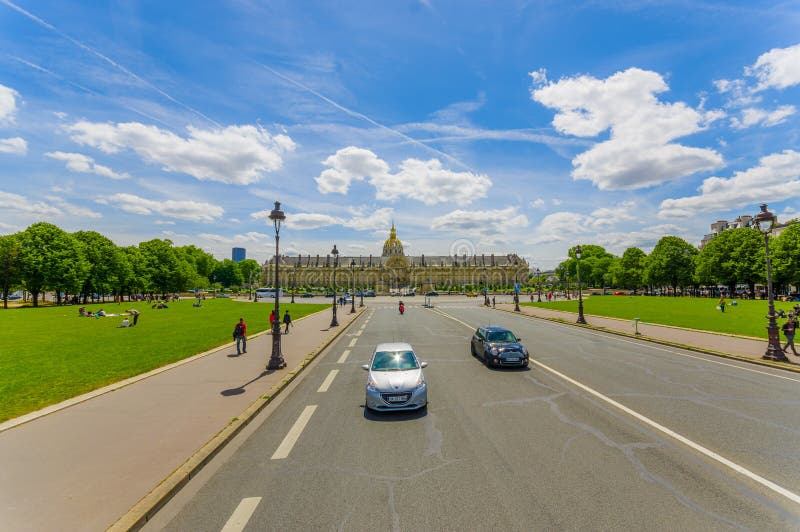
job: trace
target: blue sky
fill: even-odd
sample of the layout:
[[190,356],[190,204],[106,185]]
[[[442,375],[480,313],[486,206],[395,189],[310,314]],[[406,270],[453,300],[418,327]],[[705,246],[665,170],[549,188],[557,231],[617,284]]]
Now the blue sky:
[[289,253],[326,254],[335,243],[346,255],[378,254],[393,220],[409,254],[518,253],[543,270],[556,266],[575,243],[595,243],[618,255],[632,245],[649,252],[662,235],[678,235],[697,245],[713,221],[755,213],[763,201],[784,220],[797,216],[800,191],[800,32],[800,2],[557,2],[444,2],[435,0],[379,2],[81,2],[0,0],[0,233],[9,233],[44,219],[67,230],[96,229],[122,246],[158,237],[200,246],[225,259],[234,245],[247,248],[248,256],[263,261],[274,251],[274,233],[265,216],[277,199],[287,214],[280,249]]

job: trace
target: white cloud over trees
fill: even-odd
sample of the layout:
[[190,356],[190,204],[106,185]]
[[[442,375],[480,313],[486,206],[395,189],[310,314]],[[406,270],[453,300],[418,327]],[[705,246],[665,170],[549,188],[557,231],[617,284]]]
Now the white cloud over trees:
[[70,153],[57,151],[55,152],[49,152],[44,155],[50,158],[66,162],[66,168],[74,172],[95,174],[113,179],[125,179],[131,177],[126,173],[118,173],[107,167],[96,163],[93,158],[87,156],[79,153]]

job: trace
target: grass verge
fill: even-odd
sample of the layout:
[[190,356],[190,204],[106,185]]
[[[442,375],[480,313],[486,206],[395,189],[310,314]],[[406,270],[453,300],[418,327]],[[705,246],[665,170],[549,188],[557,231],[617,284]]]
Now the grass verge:
[[[214,299],[203,302],[203,307],[193,308],[190,299],[171,304],[168,309],[152,309],[147,303],[99,304],[86,306],[91,312],[104,308],[107,313],[120,313],[132,307],[141,312],[137,327],[118,328],[123,317],[79,318],[76,306],[0,310],[0,422],[31,412],[121,380],[143,373],[232,341],[232,331],[239,318],[244,317],[250,335],[267,329],[271,303],[256,304],[226,299]],[[331,306],[319,304],[282,304],[281,311],[289,310],[293,320]]]

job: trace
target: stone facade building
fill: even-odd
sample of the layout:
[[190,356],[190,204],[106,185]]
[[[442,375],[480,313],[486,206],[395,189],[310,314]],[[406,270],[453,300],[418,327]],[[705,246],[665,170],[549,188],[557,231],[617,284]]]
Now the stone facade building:
[[[393,224],[389,236],[385,242],[380,256],[339,256],[335,274],[337,287],[374,290],[377,294],[411,290],[423,293],[432,290],[452,290],[477,289],[485,285],[504,288],[513,288],[514,283],[527,284],[529,276],[529,264],[516,254],[503,254],[415,256],[406,256]],[[325,256],[316,255],[280,256],[279,269],[279,285],[285,290],[293,286],[326,288],[333,287],[334,257],[329,254]],[[262,268],[262,286],[275,286],[275,266],[273,257]]]

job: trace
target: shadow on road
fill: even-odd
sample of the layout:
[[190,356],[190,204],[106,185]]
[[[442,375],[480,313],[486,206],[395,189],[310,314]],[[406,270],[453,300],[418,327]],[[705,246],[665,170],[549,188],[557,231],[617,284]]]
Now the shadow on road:
[[427,407],[414,411],[387,411],[385,412],[368,410],[364,405],[360,405],[363,410],[364,418],[371,421],[392,422],[408,421],[413,420],[420,419],[427,416]]
[[224,390],[220,393],[224,396],[232,396],[239,395],[245,393],[245,388],[249,385],[255,382],[261,378],[265,376],[269,375],[275,372],[275,370],[265,370],[253,379],[242,385],[238,387]]

